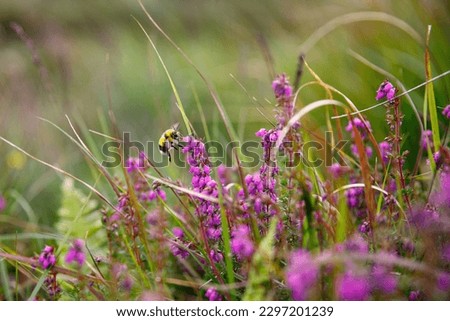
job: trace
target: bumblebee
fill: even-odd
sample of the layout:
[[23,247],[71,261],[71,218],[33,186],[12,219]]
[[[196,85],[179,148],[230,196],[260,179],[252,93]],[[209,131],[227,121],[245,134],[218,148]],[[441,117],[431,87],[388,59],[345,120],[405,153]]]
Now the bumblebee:
[[168,156],[170,163],[171,161],[171,157],[170,150],[173,148],[177,150],[178,150],[178,147],[182,147],[183,146],[179,143],[182,137],[179,131],[178,130],[179,126],[178,122],[171,127],[171,128],[164,131],[160,139],[159,140],[159,149],[162,155],[163,154],[164,154]]

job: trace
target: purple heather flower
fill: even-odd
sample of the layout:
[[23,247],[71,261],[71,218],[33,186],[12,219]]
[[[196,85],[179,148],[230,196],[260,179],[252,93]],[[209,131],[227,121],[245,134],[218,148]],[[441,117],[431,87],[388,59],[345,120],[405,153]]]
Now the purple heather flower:
[[231,247],[232,251],[237,257],[241,259],[245,259],[249,258],[253,255],[254,251],[254,247],[253,242],[249,236],[250,234],[250,229],[245,225],[241,225],[236,227],[236,229],[232,232],[232,236]]
[[77,262],[80,267],[85,263],[86,256],[83,249],[84,248],[84,244],[83,240],[79,239],[77,239],[73,241],[72,245],[69,249],[67,253],[65,258],[65,262],[68,263]]
[[158,221],[160,214],[158,209],[154,209],[156,210],[151,211],[147,214],[146,219],[145,217],[147,223],[152,226],[156,226],[158,225]]
[[432,226],[437,224],[439,221],[439,213],[435,210],[431,208],[430,208],[417,207],[412,210],[410,214],[411,216],[411,222],[417,226],[419,228],[428,228]]
[[[435,163],[438,169],[439,168],[440,168],[442,164],[443,159],[440,151],[439,150],[434,153],[433,154],[433,158]],[[427,164],[429,165],[429,160],[427,160]]]
[[447,263],[449,263],[450,261],[450,244],[448,244],[443,248],[442,253],[442,259]]
[[312,288],[317,281],[318,273],[318,266],[313,260],[309,252],[301,249],[291,254],[291,255],[286,274],[286,282],[289,289],[291,290],[293,299],[296,300],[306,300],[308,295],[308,291]]
[[119,196],[119,199],[118,208],[120,211],[124,209],[129,203],[129,196],[127,194],[123,194]]
[[219,178],[220,183],[225,186],[227,184],[230,182],[230,172],[231,172],[224,164],[220,164],[217,169],[217,173]]
[[[385,187],[386,191],[387,191],[392,194],[394,194],[397,190],[397,183],[395,179],[393,178],[391,179],[389,179],[387,185]],[[388,197],[385,201],[389,201]],[[391,201],[393,201],[392,199]]]
[[398,284],[398,280],[396,276],[391,273],[384,266],[376,265],[373,268],[371,276],[371,284],[373,289],[380,291],[386,294],[390,294],[395,292]]
[[353,126],[354,126],[358,129],[361,134],[362,138],[365,138],[367,135],[367,130],[371,131],[371,126],[368,120],[363,120],[359,118],[354,118],[349,121],[349,122],[345,128],[346,131],[350,133],[352,138],[354,137]]
[[392,151],[392,146],[389,142],[385,141],[381,141],[383,142],[379,143],[379,148],[381,153],[382,159],[382,160],[386,165],[389,161],[390,154]]
[[353,130],[353,126],[356,126],[357,129],[361,129],[363,130],[366,128],[365,123],[370,130],[370,124],[368,121],[364,121],[359,118],[356,117],[349,121],[349,122],[345,128],[346,131],[351,133]]
[[[351,147],[351,151],[354,156],[359,157],[359,152],[356,144],[352,144]],[[369,146],[365,146],[366,151],[365,151],[368,158],[371,158],[373,154],[373,151],[371,147]]]
[[170,247],[170,249],[172,253],[174,256],[178,256],[183,259],[184,259],[189,256],[189,252],[177,244],[171,244]]
[[411,301],[417,301],[421,299],[421,292],[417,290],[418,291],[411,291],[408,298],[410,302]]
[[272,83],[272,88],[274,92],[275,96],[277,100],[284,100],[286,101],[291,99],[293,90],[289,83],[289,82],[285,74],[280,74]]
[[370,229],[370,225],[369,222],[365,221],[359,226],[359,228],[358,229],[360,233],[365,234],[369,233]]
[[183,239],[184,237],[184,231],[179,227],[174,227],[172,230],[173,233],[175,237],[179,239]]
[[134,284],[134,281],[132,277],[127,273],[124,277],[121,283],[120,284],[121,289],[123,289],[125,291],[130,292]]
[[369,282],[366,277],[356,275],[350,272],[346,272],[344,275],[339,278],[336,285],[338,298],[341,300],[358,301],[367,300],[369,296],[370,290]]
[[[272,86],[277,102],[277,116],[276,114],[278,128],[283,128],[292,117],[294,114],[293,95],[293,89],[288,80],[285,74],[280,75],[273,81]],[[299,124],[297,121],[292,127],[294,130],[299,128]]]
[[166,201],[167,197],[165,191],[158,187],[153,190],[148,191],[146,194],[142,194],[143,196],[143,200],[154,201],[152,200],[158,199],[158,197],[162,199],[160,200]]
[[381,100],[379,99],[387,98],[388,101],[392,100],[395,96],[396,92],[396,89],[389,81],[385,80],[380,86],[377,91],[376,96],[376,100]]
[[359,207],[363,197],[363,188],[361,187],[353,187],[351,188],[346,190],[345,193],[345,194],[347,198],[347,204],[349,207],[350,208],[355,208]]
[[38,260],[41,265],[42,268],[44,269],[48,269],[52,267],[56,264],[56,258],[54,254],[53,255],[54,248],[51,246],[46,245],[40,255]]
[[126,160],[125,164],[125,168],[126,168],[128,173],[131,173],[137,171],[142,171],[146,169],[145,157],[146,157],[144,153],[140,152],[139,157],[130,157]]
[[6,207],[6,201],[4,197],[0,195],[0,212],[4,210]]
[[415,247],[414,242],[409,239],[404,239],[402,242],[402,248],[404,252],[408,255],[412,255],[415,249]]
[[442,113],[442,115],[448,119],[450,119],[450,104],[448,105],[444,108],[444,109]]
[[445,272],[443,272],[439,274],[437,281],[437,286],[441,291],[448,292],[450,289],[450,274]]
[[336,179],[342,176],[347,172],[349,168],[345,166],[342,166],[338,163],[333,163],[328,169],[329,173]]
[[360,235],[354,235],[342,244],[344,245],[343,249],[347,251],[352,252],[364,254],[368,253],[369,249],[368,244]]
[[126,265],[118,263],[114,263],[112,266],[112,274],[115,279],[118,280],[121,288],[121,290],[130,291],[134,283],[134,282],[129,273],[128,274],[128,269]]
[[433,146],[432,135],[432,131],[430,130],[425,130],[422,132],[421,139],[421,145],[423,149],[427,149],[427,148],[429,144],[431,149]]
[[267,134],[267,130],[264,128],[262,128],[255,133],[256,136],[261,138],[265,136]]
[[263,183],[261,180],[260,175],[259,173],[255,173],[253,174],[248,174],[245,178],[245,182],[247,186],[248,193],[255,196],[262,192],[264,188]]
[[440,176],[440,187],[439,191],[434,192],[432,196],[432,200],[434,201],[436,205],[445,208],[450,208],[450,172],[443,171]]
[[[211,178],[211,170],[208,157],[204,143],[197,139],[191,136],[188,136],[183,138],[186,143],[182,150],[185,155],[190,168],[190,172],[192,175],[192,186],[194,191],[209,196],[217,198],[219,194],[217,184],[217,182]],[[213,202],[208,201],[201,198],[196,198],[197,200],[196,214],[199,216],[204,217],[203,224],[205,224],[208,238],[214,241],[218,241],[220,239],[222,231],[221,229],[220,208],[218,204]]]
[[222,301],[222,297],[216,289],[212,287],[211,287],[206,291],[205,295],[209,300],[210,301]]
[[218,263],[223,261],[223,254],[220,252],[215,250],[211,250],[210,252],[210,256],[214,262]]
[[[179,227],[174,227],[172,230],[173,233],[175,238],[170,246],[170,249],[173,255],[181,257],[183,259],[189,256],[189,252],[184,248],[189,246],[185,245],[184,242],[184,231]],[[182,244],[184,244],[184,246],[183,248],[181,245]]]
[[55,299],[61,292],[62,291],[60,286],[58,282],[56,276],[58,275],[55,273],[49,273],[45,279],[44,282],[45,287],[50,298]]

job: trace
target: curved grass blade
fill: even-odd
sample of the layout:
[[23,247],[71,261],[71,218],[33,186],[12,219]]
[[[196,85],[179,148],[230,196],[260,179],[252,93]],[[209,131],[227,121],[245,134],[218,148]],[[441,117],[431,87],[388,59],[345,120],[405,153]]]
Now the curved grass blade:
[[193,127],[188,118],[186,114],[182,103],[177,89],[169,72],[159,52],[151,38],[142,25],[136,18],[134,18],[137,23],[146,36],[155,52],[159,60],[160,61],[167,76],[175,96],[177,102],[176,104],[182,116],[186,128],[189,135],[192,135],[192,131]]
[[423,40],[419,33],[416,31],[408,24],[404,21],[396,17],[383,12],[366,11],[364,12],[355,12],[337,17],[329,21],[318,29],[298,47],[299,52],[306,53],[320,40],[329,33],[336,29],[338,27],[343,25],[357,22],[376,21],[387,23],[395,26],[404,31],[421,45]]

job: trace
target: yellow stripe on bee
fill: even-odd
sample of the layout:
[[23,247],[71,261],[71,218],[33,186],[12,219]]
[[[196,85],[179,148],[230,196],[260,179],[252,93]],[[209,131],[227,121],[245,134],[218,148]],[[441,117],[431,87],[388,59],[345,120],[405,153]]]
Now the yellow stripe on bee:
[[167,141],[172,142],[175,131],[174,129],[169,129],[164,132],[159,140],[159,146],[161,146],[162,147],[165,143]]

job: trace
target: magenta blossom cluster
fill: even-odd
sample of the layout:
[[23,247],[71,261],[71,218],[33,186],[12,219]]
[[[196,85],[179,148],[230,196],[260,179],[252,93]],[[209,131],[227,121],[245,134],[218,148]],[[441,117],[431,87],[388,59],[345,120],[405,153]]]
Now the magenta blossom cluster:
[[209,300],[210,301],[222,301],[222,297],[216,289],[212,287],[211,287],[206,291],[205,295]]
[[376,100],[379,100],[385,98],[389,101],[393,99],[394,98],[396,93],[396,89],[389,81],[385,80],[380,86],[377,91],[376,96]]
[[49,273],[45,279],[44,281],[44,285],[50,298],[52,299],[56,299],[62,291],[61,287],[57,281],[57,274],[55,273]]
[[[211,178],[211,169],[204,143],[197,139],[191,136],[188,136],[183,139],[186,144],[181,151],[186,155],[187,162],[190,167],[190,172],[192,175],[192,185],[194,191],[211,197],[218,198],[218,191],[217,182]],[[201,198],[196,198],[197,202],[196,213],[202,220],[203,223],[206,228],[206,234],[208,238],[214,241],[218,241],[222,236],[221,223],[220,208],[218,204]]]
[[421,139],[421,147],[426,150],[428,147],[433,148],[433,142],[432,137],[433,135],[431,130],[425,130],[422,132]]
[[391,294],[395,292],[397,288],[398,284],[398,279],[397,275],[391,272],[386,266],[378,265],[374,265],[370,277],[370,284],[372,292],[377,291],[381,293],[387,294]]
[[184,259],[189,256],[189,252],[185,249],[189,246],[185,240],[185,238],[184,231],[179,227],[175,227],[171,230],[174,235],[174,239],[171,244],[170,247],[172,254],[181,258]]
[[167,198],[165,191],[158,186],[140,195],[140,199],[144,201],[148,201],[150,202],[155,200],[159,198],[160,199],[166,202]]
[[[439,224],[439,213],[448,215],[450,206],[450,171],[446,166],[441,172],[439,176],[439,186],[430,196],[430,200],[434,207],[426,208],[422,210],[418,210],[415,217],[414,215],[412,216],[416,218],[416,221],[419,216],[423,226],[426,221],[429,225],[431,220],[432,223]],[[433,213],[429,220],[426,220],[426,216],[429,215],[430,211],[434,212]],[[442,216],[440,220],[444,219]]]
[[360,133],[363,138],[367,137],[367,130],[371,131],[371,126],[368,120],[363,120],[360,118],[353,118],[352,121],[351,119],[345,128],[347,132],[351,133],[351,137],[354,138],[354,134],[353,129],[354,127],[359,130]]
[[127,292],[131,291],[134,282],[128,270],[128,269],[127,265],[118,263],[114,263],[111,270],[113,277],[117,280],[121,290],[123,290]]
[[126,168],[128,173],[143,171],[147,169],[147,166],[145,153],[141,152],[140,152],[138,157],[130,157],[126,160],[125,164],[125,168]]
[[40,264],[43,269],[48,269],[52,267],[56,264],[56,258],[54,254],[53,255],[54,250],[55,249],[51,246],[46,245],[40,255],[38,260]]
[[[277,103],[278,108],[277,113],[278,128],[280,129],[284,127],[292,116],[294,111],[293,98],[293,89],[289,82],[287,76],[284,74],[280,74],[272,83],[272,87]],[[298,124],[295,126],[298,127]]]
[[446,106],[442,112],[442,115],[448,119],[450,119],[450,104]]
[[366,254],[369,252],[369,248],[368,244],[365,240],[364,238],[359,235],[353,235],[353,236],[343,243],[336,245],[336,248],[337,252],[350,252],[362,254]]
[[7,204],[6,205],[6,201],[5,199],[1,194],[0,197],[0,212],[4,210],[5,209]]
[[307,300],[310,289],[316,284],[318,276],[319,270],[318,266],[313,260],[310,253],[304,250],[300,249],[293,253],[292,254],[287,268],[286,279],[287,286],[291,290],[293,299],[298,300]]
[[86,254],[84,252],[84,244],[83,240],[79,239],[75,239],[77,240],[74,240],[65,257],[65,262],[71,264],[69,263],[76,262],[81,268],[85,262],[86,258]]
[[347,269],[336,281],[336,293],[339,300],[354,301],[360,301],[369,299],[370,295],[377,293],[388,295],[392,294],[396,291],[398,284],[398,278],[390,269],[385,266],[375,264],[370,271],[360,270],[359,272],[355,272],[350,265]]
[[279,168],[276,161],[276,155],[274,155],[273,150],[278,139],[279,132],[275,129],[268,130],[264,129],[260,129],[255,135],[262,138],[263,158],[264,162],[259,170],[259,174],[249,175],[246,178],[246,183],[251,184],[252,188],[249,188],[249,193],[255,200],[255,210],[257,213],[263,211],[270,214],[274,214],[270,207],[270,203],[276,203],[278,198],[276,191],[276,178],[279,172]]
[[231,246],[232,251],[237,257],[241,259],[245,259],[249,258],[253,255],[254,251],[254,245],[252,240],[250,237],[251,233],[249,227],[246,225],[241,225],[236,227],[232,233],[232,237]]
[[359,208],[364,200],[364,188],[362,187],[353,187],[348,189],[344,192],[347,198],[347,204],[349,208],[353,208],[355,209]]
[[339,163],[333,163],[332,165],[328,167],[328,171],[332,176],[332,177],[336,179],[341,177],[347,173],[350,169],[349,167],[340,165]]
[[[363,140],[366,141],[368,140],[368,132],[371,131],[371,126],[368,120],[363,120],[359,118],[354,118],[349,121],[349,122],[345,128],[346,131],[350,133],[352,138],[354,138],[355,132],[354,134],[354,129],[358,130]],[[357,147],[357,145],[353,143],[351,146],[351,151],[354,156],[355,154],[355,157],[359,157],[359,153]],[[373,152],[371,147],[367,144],[364,144],[365,148],[366,148],[365,152],[366,152],[368,158],[372,157]]]
[[382,158],[383,163],[386,164],[388,163],[392,152],[392,144],[387,141],[383,141],[379,143],[379,147]]
[[337,285],[336,287],[337,291],[337,295],[340,300],[356,301],[367,300],[370,293],[370,289],[369,282],[365,276],[360,276],[350,271],[347,272],[337,280]]

